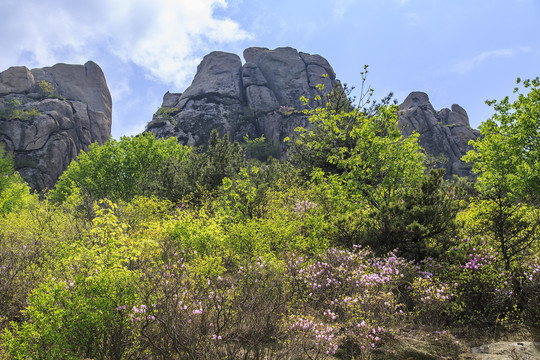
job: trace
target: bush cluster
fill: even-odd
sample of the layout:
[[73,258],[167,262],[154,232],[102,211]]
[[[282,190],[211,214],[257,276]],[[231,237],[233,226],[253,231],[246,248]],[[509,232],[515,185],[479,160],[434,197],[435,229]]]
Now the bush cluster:
[[[14,171],[11,158],[0,152],[0,356],[9,359],[366,359],[395,354],[390,346],[408,329],[422,327],[433,330],[433,342],[440,341],[444,354],[458,355],[461,345],[448,332],[465,328],[499,329],[517,324],[540,325],[540,262],[538,242],[538,208],[532,188],[536,163],[527,156],[522,166],[528,170],[524,177],[507,177],[502,168],[481,168],[475,191],[465,180],[444,181],[444,171],[428,168],[415,136],[404,140],[397,130],[396,108],[386,103],[366,109],[346,103],[347,98],[333,92],[326,107],[308,111],[314,130],[295,139],[296,162],[246,158],[246,147],[213,132],[207,147],[197,149],[179,145],[174,139],[160,140],[149,134],[112,141],[81,154],[60,179],[55,189],[38,200]],[[493,193],[497,179],[510,179],[519,187]]]

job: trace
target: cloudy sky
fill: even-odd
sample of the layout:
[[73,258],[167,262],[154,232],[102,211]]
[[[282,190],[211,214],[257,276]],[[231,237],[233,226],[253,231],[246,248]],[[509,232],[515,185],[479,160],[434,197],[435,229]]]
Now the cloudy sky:
[[233,52],[241,56],[244,49],[253,46],[272,48],[290,46],[304,52],[321,55],[330,61],[339,79],[351,85],[360,85],[363,66],[369,64],[368,84],[375,88],[375,97],[380,98],[392,91],[400,102],[412,91],[427,92],[436,110],[458,103],[468,112],[472,126],[476,127],[493,113],[483,102],[488,99],[499,99],[511,94],[517,77],[532,78],[540,75],[540,0],[156,0],[0,0],[0,72],[14,65],[24,65],[30,68],[49,66],[59,62],[81,64],[91,59],[103,68],[113,99],[113,138],[141,133],[160,105],[165,91],[182,92],[190,84],[202,56],[214,50]]

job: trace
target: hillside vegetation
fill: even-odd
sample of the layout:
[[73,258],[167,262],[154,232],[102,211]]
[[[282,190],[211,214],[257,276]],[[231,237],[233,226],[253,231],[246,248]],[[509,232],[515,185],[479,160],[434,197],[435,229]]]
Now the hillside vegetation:
[[[387,100],[367,106],[370,94],[362,94],[359,105],[353,106],[346,89],[339,86],[330,93],[326,107],[309,110],[311,130],[298,129],[298,136],[289,140],[289,161],[272,160],[262,138],[238,145],[212,131],[207,147],[193,148],[147,134],[94,145],[70,164],[54,188],[40,200],[13,170],[12,159],[2,151],[0,157],[0,355],[8,359],[360,359],[455,358],[468,351],[462,339],[477,332],[500,333],[519,325],[540,328],[540,207],[540,80],[524,81],[515,101],[490,102],[495,114],[480,126],[482,137],[464,159],[472,163],[478,181],[462,178],[443,181],[444,170],[433,169],[414,135],[404,139],[397,127],[397,107]],[[403,348],[404,339],[422,339],[421,345]]]

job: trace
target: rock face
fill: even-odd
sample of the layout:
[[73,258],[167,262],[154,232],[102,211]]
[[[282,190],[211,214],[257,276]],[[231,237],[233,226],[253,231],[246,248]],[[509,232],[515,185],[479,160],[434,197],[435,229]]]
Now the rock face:
[[435,110],[429,100],[428,95],[422,92],[412,92],[400,106],[400,110],[398,126],[404,136],[409,136],[414,131],[419,134],[419,143],[425,150],[427,154],[436,158],[442,156],[447,160],[440,165],[445,168],[447,178],[453,175],[474,177],[471,166],[461,161],[461,157],[473,147],[468,144],[470,140],[476,140],[480,135],[479,130],[471,129],[467,113],[463,108],[455,104],[449,109],[445,108],[439,111]]
[[25,67],[12,67],[0,74],[0,140],[7,151],[14,154],[16,169],[34,190],[40,191],[53,187],[57,179],[81,150],[87,150],[89,145],[96,141],[101,144],[109,139],[111,132],[111,115],[112,101],[103,73],[99,66],[91,61],[83,65],[57,64],[51,67],[30,70]]
[[[324,97],[336,84],[336,75],[327,60],[320,56],[303,53],[291,48],[280,48],[273,50],[262,48],[249,48],[244,51],[245,65],[237,55],[223,52],[212,52],[206,56],[198,67],[194,80],[184,93],[166,93],[163,98],[163,104],[147,127],[147,131],[153,132],[159,137],[176,137],[186,145],[206,145],[211,129],[216,129],[222,134],[228,134],[231,139],[240,140],[247,134],[252,139],[264,135],[266,139],[279,146],[283,156],[285,149],[283,138],[291,135],[298,126],[309,128],[309,121],[305,115],[292,109],[305,109],[300,99],[301,95],[311,100],[308,106],[313,107],[323,105]],[[446,175],[473,176],[472,169],[459,159],[470,149],[468,141],[479,137],[479,132],[470,128],[467,112],[456,104],[450,109],[435,111],[426,93],[412,92],[400,107],[399,128],[406,137],[415,131],[420,134],[419,141],[428,154],[436,158],[444,157],[447,161],[440,165],[446,168]],[[322,95],[322,101],[315,100],[317,95]],[[318,84],[324,84],[322,91],[317,88]]]
[[[292,133],[297,126],[307,126],[308,121],[306,115],[292,109],[301,109],[306,108],[299,99],[302,95],[311,100],[309,106],[321,105],[325,95],[332,89],[336,82],[335,74],[328,61],[318,55],[309,55],[290,48],[279,48],[272,50],[261,48],[249,48],[244,51],[245,65],[237,55],[223,52],[213,52],[205,56],[198,68],[192,84],[182,93],[166,93],[163,99],[163,104],[147,127],[147,131],[153,132],[159,137],[177,137],[181,142],[191,145],[206,145],[212,129],[216,129],[222,134],[228,134],[231,139],[240,140],[247,134],[251,139],[264,135],[266,139],[276,145],[283,147],[283,139]],[[324,84],[325,88],[318,90],[317,84]],[[322,95],[321,100],[315,100],[316,95]]]

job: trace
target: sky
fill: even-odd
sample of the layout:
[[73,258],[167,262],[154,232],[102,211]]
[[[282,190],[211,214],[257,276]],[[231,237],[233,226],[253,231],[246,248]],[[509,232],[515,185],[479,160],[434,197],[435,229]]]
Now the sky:
[[540,77],[540,0],[99,0],[85,1],[63,0],[0,0],[0,72],[14,65],[23,65],[29,68],[51,66],[57,63],[83,64],[90,59],[103,69],[113,100],[112,137],[140,134],[159,107],[166,92],[182,92],[190,85],[199,63],[207,53],[217,50],[235,53],[241,57],[244,49],[255,45],[271,49],[288,46],[307,53],[321,55],[329,61],[340,80],[352,86],[361,87],[363,65],[370,65],[366,83],[375,90],[374,97],[379,99],[392,92],[400,104],[411,91],[426,91],[436,111],[458,103],[468,112],[472,128],[476,128],[494,112],[484,101],[511,96],[518,76],[524,79]]

